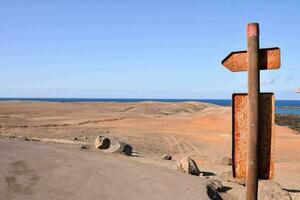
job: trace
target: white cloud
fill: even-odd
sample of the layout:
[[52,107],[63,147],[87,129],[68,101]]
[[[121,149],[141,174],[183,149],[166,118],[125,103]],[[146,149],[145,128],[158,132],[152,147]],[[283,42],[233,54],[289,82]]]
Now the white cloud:
[[273,77],[268,79],[267,79],[262,82],[262,85],[266,85],[264,86],[268,85],[272,85],[279,81],[280,81],[280,77]]
[[295,77],[293,75],[289,74],[290,75],[280,76],[272,77],[264,80],[261,84],[265,86],[268,85],[272,85],[278,83],[285,84],[292,83],[290,82],[295,81]]

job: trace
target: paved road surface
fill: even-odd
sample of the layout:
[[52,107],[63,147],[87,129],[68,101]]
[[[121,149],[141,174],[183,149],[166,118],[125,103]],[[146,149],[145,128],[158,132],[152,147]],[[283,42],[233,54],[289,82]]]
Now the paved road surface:
[[178,173],[174,171],[149,165],[117,158],[112,156],[99,153],[88,152],[66,149],[52,145],[30,142],[13,141],[1,140],[0,145],[0,199],[7,200],[14,199],[31,200],[62,199],[66,200],[70,199],[74,200],[79,199],[132,200],[160,200],[158,199],[167,200],[194,200],[192,199],[203,200],[208,199],[206,185],[206,181],[200,178]]

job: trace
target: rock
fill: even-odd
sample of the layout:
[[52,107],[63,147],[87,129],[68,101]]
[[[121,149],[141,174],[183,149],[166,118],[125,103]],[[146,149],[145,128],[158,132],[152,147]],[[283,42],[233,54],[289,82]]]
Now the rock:
[[223,181],[230,182],[231,179],[233,179],[233,174],[230,170],[229,172],[223,172],[220,176]]
[[108,149],[110,146],[110,139],[107,138],[102,136],[97,136],[94,143],[96,149]]
[[118,141],[116,141],[112,144],[110,145],[109,149],[106,150],[106,152],[111,153],[119,153],[124,154],[128,156],[131,156],[132,154],[132,147],[129,145],[125,143],[121,142],[117,140]]
[[270,199],[279,200],[291,200],[291,196],[290,195],[287,191],[282,189],[281,185],[277,182],[269,180],[261,180],[260,182],[259,180],[258,198],[264,200]]
[[228,171],[230,172],[225,172],[221,174],[221,178],[223,181],[237,183],[237,184],[245,186],[245,180],[236,178],[233,177],[233,175],[232,171]]
[[[279,183],[271,180],[260,180],[258,184],[258,199],[261,200],[290,200],[292,199],[289,193],[285,190],[283,190]],[[246,199],[245,196],[246,194],[244,193],[239,196],[239,199]]]
[[74,142],[75,141],[79,139],[77,137],[73,137]]
[[14,135],[8,135],[7,138],[11,139],[15,139],[18,138]]
[[28,138],[24,136],[17,136],[16,139],[20,141],[31,141],[30,138]]
[[82,139],[84,139],[84,140],[89,138],[87,136],[83,136]]
[[81,144],[80,149],[84,150],[88,149],[88,146],[86,145],[82,145]]
[[232,165],[232,158],[226,157],[224,157],[221,162],[222,162],[222,165]]
[[168,154],[165,154],[163,157],[164,160],[172,160],[172,156]]
[[217,192],[221,191],[222,187],[222,181],[218,179],[210,179],[209,182],[210,187],[215,191],[219,191]]
[[219,193],[220,192],[222,188],[222,184],[221,180],[216,179],[213,179],[209,180],[209,182],[207,186],[207,195],[211,198],[209,199],[217,200],[221,200],[223,199]]
[[200,172],[200,170],[198,168],[196,163],[193,159],[189,157],[186,157],[184,158],[177,163],[177,166],[179,171],[193,175],[199,176]]

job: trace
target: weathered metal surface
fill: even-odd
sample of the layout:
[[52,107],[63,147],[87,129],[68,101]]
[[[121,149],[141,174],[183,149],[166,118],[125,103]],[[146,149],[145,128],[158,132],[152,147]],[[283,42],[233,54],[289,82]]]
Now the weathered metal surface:
[[[259,49],[259,61],[260,69],[262,70],[279,69],[281,64],[280,57],[280,49],[276,47],[272,48]],[[231,52],[222,62],[223,65],[228,69],[233,72],[237,72],[246,71],[248,70],[248,62],[247,51],[238,51],[236,52]]]
[[259,116],[259,111],[260,83],[259,76],[260,78],[259,55],[259,27],[258,23],[251,23],[247,25],[247,45],[248,67],[248,123],[248,132],[247,159],[247,171],[246,178],[247,176],[246,185],[246,200],[252,200],[257,199],[258,183],[258,152]]
[[[274,174],[274,97],[273,93],[260,93],[260,106],[259,114],[260,112],[258,143],[258,179],[269,179],[273,178]],[[232,126],[233,134],[232,142],[233,146],[232,152],[233,162],[233,173],[234,177],[241,179],[246,179],[247,159],[248,119],[249,114],[248,109],[248,96],[245,92],[241,94],[233,94],[232,100],[232,106],[233,128]]]

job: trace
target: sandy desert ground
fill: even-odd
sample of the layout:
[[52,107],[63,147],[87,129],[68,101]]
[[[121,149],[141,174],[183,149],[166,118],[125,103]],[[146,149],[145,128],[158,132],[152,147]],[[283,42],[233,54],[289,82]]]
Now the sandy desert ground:
[[[176,161],[186,156],[192,157],[197,163],[200,169],[209,175],[216,176],[224,172],[231,171],[231,166],[221,165],[222,158],[226,156],[231,157],[231,108],[196,102],[166,103],[154,102],[126,103],[64,103],[42,102],[16,102],[0,102],[0,133],[2,138],[13,135],[41,139],[53,145],[77,151],[82,144],[92,145],[96,136],[101,135],[113,138],[117,138],[133,146],[137,156],[124,158],[128,160],[132,160],[170,169],[176,169]],[[284,126],[275,126],[275,154],[276,158],[275,169],[275,180],[292,195],[293,199],[300,199],[300,137],[296,131]],[[231,183],[222,183],[229,189],[226,193],[230,197],[235,197],[240,192],[245,190],[242,186],[237,186]],[[164,154],[172,154],[174,162],[161,159]],[[98,153],[91,148],[92,153]],[[74,137],[78,138],[75,142]]]

